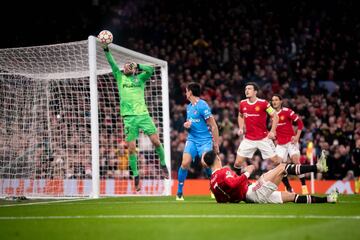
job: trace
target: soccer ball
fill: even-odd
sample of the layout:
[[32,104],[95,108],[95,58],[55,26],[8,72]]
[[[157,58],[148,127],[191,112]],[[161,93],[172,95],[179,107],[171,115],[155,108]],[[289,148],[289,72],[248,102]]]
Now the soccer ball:
[[112,43],[113,39],[113,36],[111,32],[107,30],[104,30],[99,33],[98,38],[99,39],[101,43],[105,44],[109,44]]

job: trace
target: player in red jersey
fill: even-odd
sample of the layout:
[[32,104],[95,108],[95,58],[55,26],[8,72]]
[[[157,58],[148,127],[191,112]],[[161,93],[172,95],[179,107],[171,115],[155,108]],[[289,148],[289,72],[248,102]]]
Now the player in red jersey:
[[287,202],[304,203],[316,203],[337,202],[338,192],[336,191],[325,197],[320,197],[308,195],[299,195],[295,193],[291,193],[286,191],[277,191],[278,186],[286,174],[294,175],[298,172],[302,174],[309,172],[325,172],[329,169],[326,164],[326,157],[323,151],[316,165],[300,165],[280,163],[278,166],[264,174],[258,180],[251,184],[248,180],[249,177],[255,168],[252,164],[244,168],[245,172],[239,176],[228,167],[222,167],[221,160],[213,150],[212,150],[204,154],[203,160],[212,170],[212,174],[210,180],[210,188],[214,195],[218,203],[237,203],[241,201],[244,201],[248,203],[283,203]]
[[[272,140],[276,135],[276,128],[278,121],[278,117],[276,112],[266,100],[257,98],[257,93],[259,89],[258,85],[253,82],[248,82],[245,87],[245,94],[247,99],[241,101],[239,105],[239,113],[238,117],[239,131],[239,135],[243,136],[245,127],[245,137],[238,148],[236,160],[234,166],[236,168],[240,168],[247,158],[252,158],[256,150],[259,149],[264,160],[270,158],[276,165],[282,161],[277,155],[275,151],[275,146]],[[272,119],[272,126],[270,132],[267,129],[266,122],[268,114]]]
[[[271,159],[276,165],[282,162],[282,160],[276,153],[273,141],[276,135],[276,128],[278,121],[278,117],[276,112],[266,100],[257,98],[257,93],[259,89],[258,85],[253,82],[248,82],[245,86],[245,94],[247,99],[241,101],[239,107],[238,123],[239,125],[239,134],[241,137],[244,133],[244,126],[245,128],[245,137],[241,142],[237,152],[237,155],[234,167],[240,169],[245,160],[249,158],[252,158],[256,150],[259,149],[263,159]],[[272,119],[272,126],[270,132],[268,132],[266,124],[267,116],[268,114]],[[287,189],[292,189],[290,185],[287,177],[284,177],[283,182]]]
[[[299,139],[304,125],[300,117],[292,110],[288,108],[282,106],[282,97],[278,94],[273,95],[271,100],[272,106],[276,111],[278,115],[279,119],[278,124],[276,130],[276,134],[277,142],[276,151],[277,155],[281,157],[285,163],[289,156],[292,163],[296,164],[300,164]],[[305,180],[305,175],[302,174],[298,176],[301,182],[302,186],[302,194],[308,194],[308,191]],[[297,130],[295,135],[293,125],[294,121],[297,125]]]

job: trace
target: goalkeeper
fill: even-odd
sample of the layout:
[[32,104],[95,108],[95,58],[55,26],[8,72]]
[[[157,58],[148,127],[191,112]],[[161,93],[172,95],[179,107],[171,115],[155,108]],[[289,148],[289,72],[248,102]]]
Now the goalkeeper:
[[[140,128],[146,135],[148,135],[160,159],[160,165],[163,178],[169,179],[169,173],[165,161],[164,148],[160,141],[155,124],[150,116],[144,97],[146,81],[150,79],[154,71],[153,67],[135,63],[136,62],[126,62],[123,68],[123,72],[120,70],[113,57],[107,45],[102,45],[107,59],[112,69],[112,71],[117,83],[120,99],[120,114],[123,119],[127,145],[128,145],[130,168],[133,174],[136,191],[140,191],[140,181],[137,163],[136,141],[139,136],[139,132]],[[137,72],[141,72],[138,75]]]

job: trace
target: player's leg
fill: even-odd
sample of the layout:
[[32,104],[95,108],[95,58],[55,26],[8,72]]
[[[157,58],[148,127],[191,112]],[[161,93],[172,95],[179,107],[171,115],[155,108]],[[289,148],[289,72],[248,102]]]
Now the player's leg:
[[281,183],[283,178],[286,173],[285,170],[286,164],[282,163],[281,163],[274,168],[267,172],[263,174],[260,178],[261,179],[265,182],[269,181],[273,183],[277,186]]
[[[291,193],[284,191],[274,191],[271,192],[271,185],[270,186],[268,182],[268,188],[265,187],[267,186],[263,186],[257,191],[261,191],[261,194],[257,195],[259,200],[253,202],[264,203],[285,203],[289,202],[300,203],[312,204],[321,203],[336,203],[338,200],[338,195],[339,195],[337,191],[335,191],[325,197],[321,197],[309,195],[299,195],[295,193]],[[268,194],[267,196],[266,191],[270,192],[269,196]]]
[[[204,156],[206,152],[213,150],[213,142],[211,138],[210,140],[202,144],[197,144],[198,156],[200,156],[201,162],[201,164],[204,170],[206,176],[209,180],[211,178],[212,172],[211,168],[206,165],[203,159]],[[215,199],[215,195],[210,191],[210,197],[213,199]]]
[[202,143],[197,143],[196,145],[198,153],[197,153],[201,160],[201,164],[204,170],[205,174],[208,179],[210,179],[212,173],[211,168],[210,168],[204,163],[203,158],[203,157],[205,153],[210,151],[213,150],[213,142],[210,138],[210,140]]
[[128,158],[131,171],[134,178],[135,187],[136,191],[140,191],[140,179],[138,171],[137,161],[136,142],[137,137],[138,139],[139,131],[138,124],[135,117],[130,116],[126,116],[123,120],[124,120],[124,126],[126,138],[126,141],[128,146],[129,156]]
[[317,173],[315,172],[326,172],[328,171],[328,167],[326,162],[326,158],[325,151],[322,151],[321,155],[318,160],[316,164],[317,165],[309,165],[291,164],[287,164],[285,169],[288,174],[293,175],[299,175],[311,172]]
[[242,167],[244,167],[244,164],[248,158],[252,158],[256,150],[257,150],[256,141],[252,141],[245,138],[244,138],[240,144],[238,149],[236,159],[234,164],[234,168],[240,170],[236,172],[239,174],[240,172]]
[[248,190],[246,194],[246,202],[263,203],[283,203],[281,192],[277,191],[279,185],[284,175],[285,171],[285,164],[281,164],[261,176],[259,180],[249,186]]
[[[269,158],[275,165],[277,165],[287,160],[288,151],[287,151],[286,147],[278,145],[277,147],[276,147],[271,139],[265,138],[265,139],[258,141],[258,146],[263,158],[265,159]],[[293,192],[293,190],[286,175],[285,174],[282,180],[282,181],[285,186],[286,190],[289,192]]]
[[155,147],[155,151],[159,157],[161,170],[162,170],[162,176],[167,179],[169,178],[169,174],[168,169],[165,162],[165,155],[163,146],[161,142],[160,141],[159,136],[157,132],[157,129],[153,121],[149,115],[144,115],[142,118],[141,123],[141,127],[146,135],[148,135],[152,143]]
[[183,154],[181,166],[179,167],[178,174],[178,187],[176,200],[184,200],[183,195],[183,191],[184,183],[186,179],[188,171],[190,167],[192,160],[196,158],[195,157],[197,152],[195,144],[191,141],[187,141],[185,145],[185,148]]
[[[300,153],[298,144],[290,144],[289,149],[289,153],[291,161],[294,164],[299,164],[300,166]],[[308,189],[306,185],[305,176],[305,174],[299,174],[298,177],[301,183],[302,189],[302,194],[306,195],[307,193],[308,195]]]
[[328,195],[324,197],[315,196],[311,195],[301,195],[295,194],[295,196],[293,202],[296,203],[317,204],[315,203],[336,203],[338,200],[339,193],[336,189],[336,191],[334,191]]

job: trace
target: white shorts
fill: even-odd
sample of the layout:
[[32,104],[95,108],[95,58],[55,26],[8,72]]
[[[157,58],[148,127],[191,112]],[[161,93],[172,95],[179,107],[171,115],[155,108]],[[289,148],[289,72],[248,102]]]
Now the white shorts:
[[248,190],[246,194],[246,202],[253,203],[283,203],[283,202],[280,191],[277,191],[278,187],[273,183],[269,181],[264,182],[262,178],[259,179],[259,180],[249,185]]
[[278,144],[276,147],[276,154],[280,157],[282,158],[283,162],[287,162],[287,158],[289,154],[290,158],[295,155],[299,155],[300,157],[299,145],[298,143],[294,144],[293,145],[290,141],[289,143],[281,145]]
[[272,140],[267,138],[266,138],[259,140],[251,140],[244,138],[245,139],[241,142],[237,151],[237,155],[242,156],[240,157],[252,158],[256,150],[259,149],[261,153],[263,159],[273,158],[276,154],[275,150],[275,146]]

